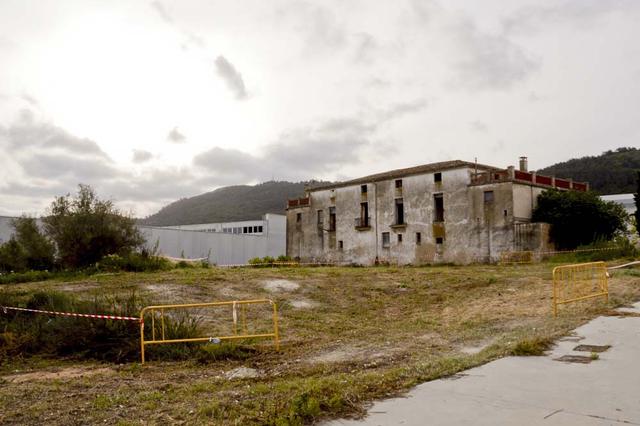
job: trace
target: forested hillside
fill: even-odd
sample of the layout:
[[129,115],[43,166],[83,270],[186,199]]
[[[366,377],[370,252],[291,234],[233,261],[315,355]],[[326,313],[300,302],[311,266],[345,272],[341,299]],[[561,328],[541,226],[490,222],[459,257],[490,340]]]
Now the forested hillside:
[[635,193],[636,189],[636,171],[640,169],[640,150],[636,148],[619,148],[614,151],[607,151],[598,156],[588,156],[556,164],[536,171],[540,174],[589,182],[591,189],[601,194]]
[[225,187],[197,196],[176,201],[164,207],[157,213],[139,221],[139,223],[147,225],[163,226],[183,224],[222,222],[259,219],[266,213],[275,213],[284,214],[286,205],[287,199],[302,196],[304,191],[305,182],[276,182],[272,181],[252,186],[242,185]]

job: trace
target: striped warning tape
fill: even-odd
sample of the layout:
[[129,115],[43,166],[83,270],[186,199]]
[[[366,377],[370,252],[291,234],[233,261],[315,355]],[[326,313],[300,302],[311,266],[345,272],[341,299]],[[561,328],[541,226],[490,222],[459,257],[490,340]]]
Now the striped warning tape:
[[113,320],[118,320],[133,321],[140,322],[140,318],[134,317],[121,316],[100,314],[87,314],[67,312],[63,312],[51,311],[32,309],[13,307],[0,306],[0,307],[6,315],[8,310],[29,312],[46,314],[53,315],[68,316],[72,317],[93,318]]

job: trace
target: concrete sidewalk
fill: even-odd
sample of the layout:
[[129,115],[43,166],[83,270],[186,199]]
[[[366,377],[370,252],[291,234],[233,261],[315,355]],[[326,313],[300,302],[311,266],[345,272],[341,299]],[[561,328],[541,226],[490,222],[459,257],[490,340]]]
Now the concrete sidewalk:
[[[576,337],[562,339],[546,357],[507,357],[467,371],[453,377],[425,383],[411,390],[405,398],[395,398],[375,403],[370,409],[366,418],[360,421],[337,420],[326,424],[331,426],[346,425],[594,425],[640,424],[640,317],[600,317],[575,330]],[[609,349],[599,354],[599,358],[591,361],[591,352],[579,352],[572,350],[578,345],[612,345]],[[580,355],[587,358],[588,364],[563,362],[554,360],[564,355]],[[632,308],[624,310],[640,313],[640,302]]]

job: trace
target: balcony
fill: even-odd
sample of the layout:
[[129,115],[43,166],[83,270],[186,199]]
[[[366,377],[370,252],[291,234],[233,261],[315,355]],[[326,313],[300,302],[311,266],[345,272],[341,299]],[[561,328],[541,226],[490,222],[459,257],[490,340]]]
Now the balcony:
[[370,230],[371,228],[371,218],[369,217],[357,217],[359,218],[355,218],[355,229],[359,231],[363,231]]

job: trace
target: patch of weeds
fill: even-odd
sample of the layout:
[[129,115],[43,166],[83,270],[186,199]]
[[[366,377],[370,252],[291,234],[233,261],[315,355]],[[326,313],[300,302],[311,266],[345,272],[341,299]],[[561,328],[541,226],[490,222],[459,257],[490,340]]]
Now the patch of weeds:
[[511,349],[510,354],[514,356],[540,356],[544,355],[546,351],[550,348],[553,342],[550,338],[536,337],[534,338],[521,340]]
[[207,344],[199,347],[198,351],[195,354],[195,358],[198,363],[203,364],[217,361],[228,360],[244,360],[254,355],[257,350],[252,347],[244,346],[233,343],[223,343],[217,344]]
[[591,352],[590,358],[593,360],[598,360],[599,358],[599,354],[595,352]]

